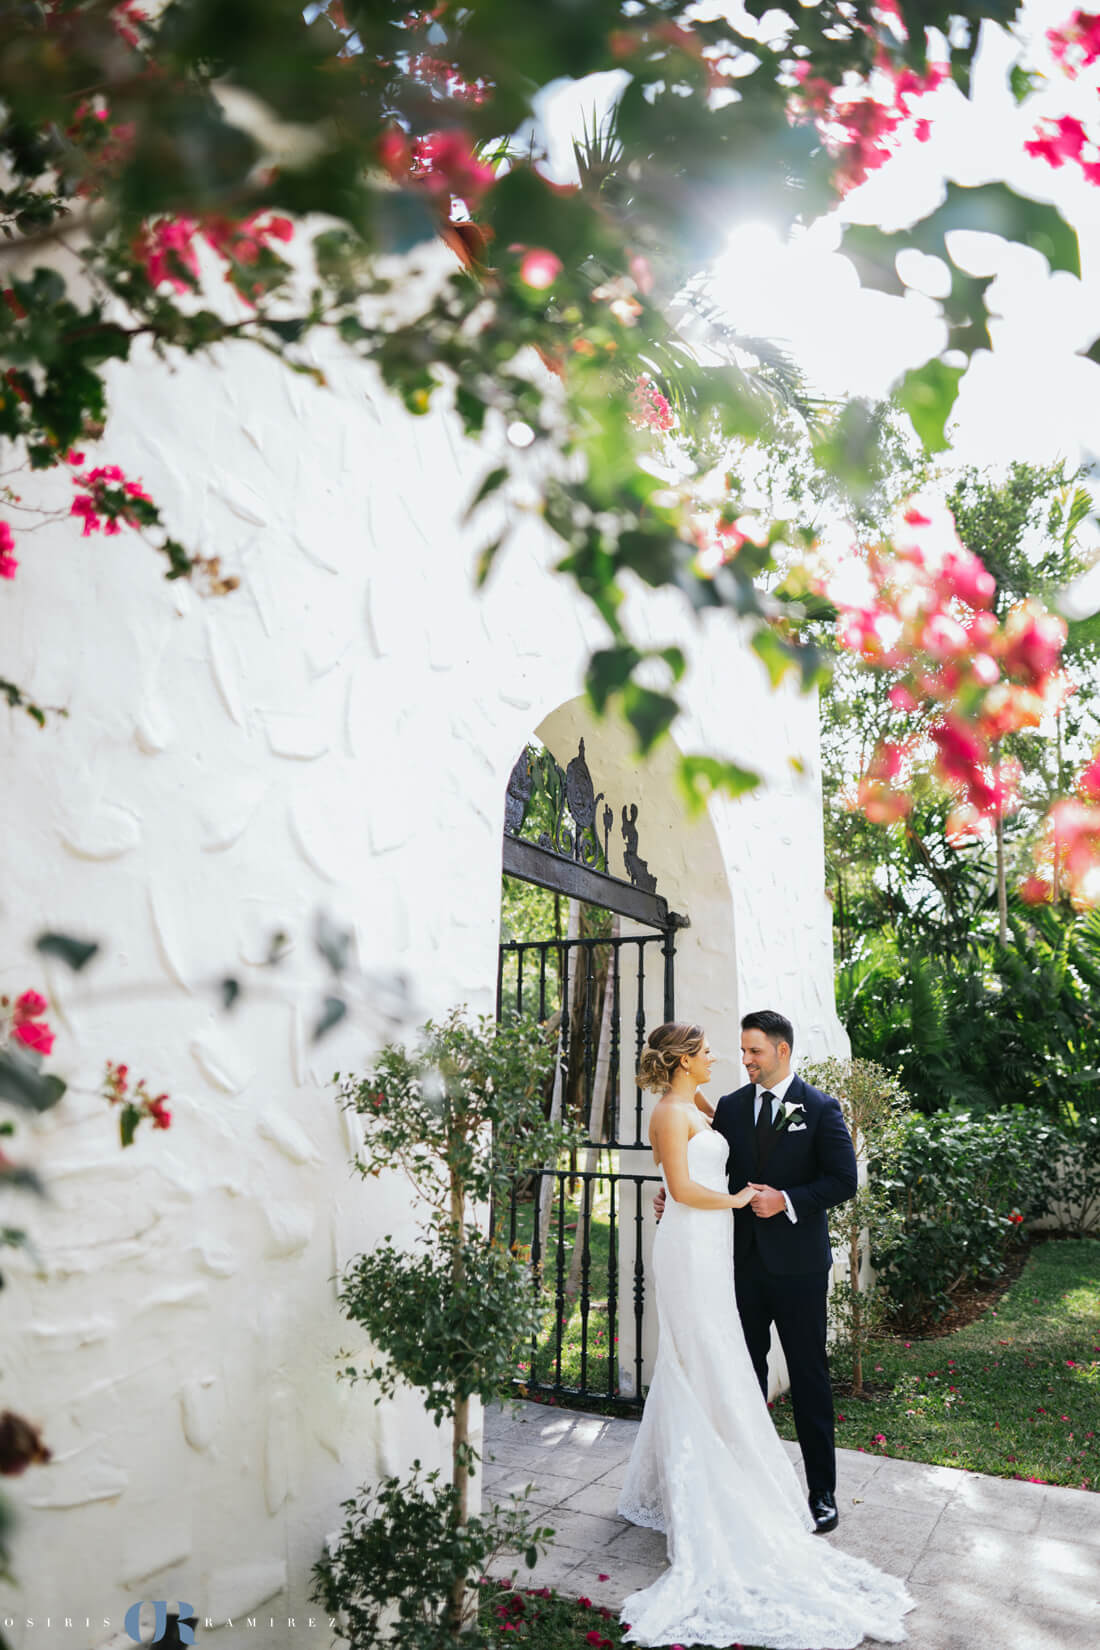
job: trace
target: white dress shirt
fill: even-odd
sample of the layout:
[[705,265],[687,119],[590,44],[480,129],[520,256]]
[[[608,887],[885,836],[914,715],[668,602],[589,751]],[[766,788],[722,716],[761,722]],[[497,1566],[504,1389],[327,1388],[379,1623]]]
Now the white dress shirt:
[[[755,1084],[754,1115],[754,1124],[758,1121],[763,1097],[766,1092],[770,1092],[775,1098],[771,1105],[771,1113],[773,1121],[775,1116],[775,1103],[784,1098],[796,1074],[792,1071],[773,1085],[770,1090],[760,1083]],[[797,1223],[797,1217],[790,1198],[786,1191],[782,1191],[787,1214],[792,1223]]]

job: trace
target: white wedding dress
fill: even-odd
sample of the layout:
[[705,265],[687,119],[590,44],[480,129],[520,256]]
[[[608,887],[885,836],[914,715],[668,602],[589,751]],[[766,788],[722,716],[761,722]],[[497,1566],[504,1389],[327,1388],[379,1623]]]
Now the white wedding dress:
[[[900,1580],[838,1550],[817,1534],[799,1481],[776,1432],[750,1361],[735,1303],[732,1212],[699,1210],[676,1202],[669,1194],[653,1247],[653,1270],[659,1330],[658,1357],[617,1510],[631,1522],[666,1533],[669,1566],[653,1584],[629,1596],[623,1605],[624,1641],[644,1646],[745,1644],[783,1650],[851,1650],[866,1637],[896,1644],[905,1638],[902,1616],[915,1605]],[[714,1190],[727,1191],[725,1138],[708,1127],[692,1136],[687,1147],[691,1179]]]

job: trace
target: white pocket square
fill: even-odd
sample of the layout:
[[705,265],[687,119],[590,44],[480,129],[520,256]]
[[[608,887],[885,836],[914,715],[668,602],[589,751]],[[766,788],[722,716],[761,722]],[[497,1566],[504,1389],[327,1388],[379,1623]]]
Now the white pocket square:
[[788,1128],[789,1133],[804,1131],[807,1129],[808,1125],[805,1123],[791,1123]]

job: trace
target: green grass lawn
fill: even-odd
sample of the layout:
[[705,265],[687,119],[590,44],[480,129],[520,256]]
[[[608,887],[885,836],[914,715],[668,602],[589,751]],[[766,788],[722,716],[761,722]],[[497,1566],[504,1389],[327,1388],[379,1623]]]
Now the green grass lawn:
[[[981,1318],[949,1335],[932,1339],[876,1340],[864,1365],[864,1379],[889,1389],[868,1400],[837,1398],[837,1444],[843,1448],[1060,1485],[1100,1491],[1100,1239],[1046,1241],[1033,1249],[1019,1278]],[[795,1438],[788,1400],[780,1398],[772,1411],[781,1436]],[[833,1356],[834,1377],[841,1373],[841,1360]]]

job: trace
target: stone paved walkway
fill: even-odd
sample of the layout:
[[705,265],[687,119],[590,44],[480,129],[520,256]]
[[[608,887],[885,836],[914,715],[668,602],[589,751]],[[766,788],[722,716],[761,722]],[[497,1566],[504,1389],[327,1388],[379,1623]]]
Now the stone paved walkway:
[[[844,1451],[838,1451],[838,1530],[821,1538],[905,1578],[919,1607],[907,1616],[908,1650],[1097,1650],[1100,1645],[1100,1494],[1039,1485]],[[496,1408],[485,1415],[485,1502],[503,1501],[533,1484],[530,1500],[556,1532],[552,1550],[534,1572],[522,1571],[520,1585],[547,1586],[617,1609],[625,1595],[651,1582],[665,1565],[664,1537],[619,1519],[614,1508],[638,1423],[595,1416],[524,1402],[516,1414]],[[788,1443],[787,1449],[801,1476],[797,1446]]]

